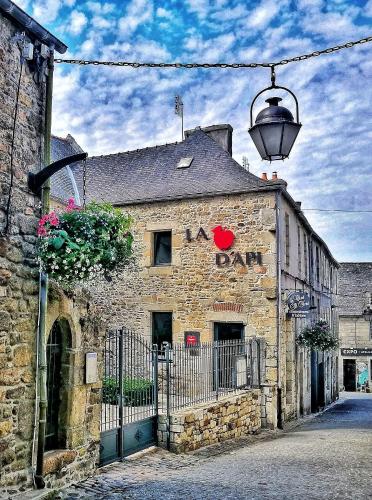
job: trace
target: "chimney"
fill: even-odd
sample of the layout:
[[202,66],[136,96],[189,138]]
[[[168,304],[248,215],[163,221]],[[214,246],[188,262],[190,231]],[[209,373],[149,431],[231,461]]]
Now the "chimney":
[[190,136],[197,130],[201,130],[214,140],[216,142],[227,152],[232,156],[232,135],[233,129],[231,125],[227,124],[221,124],[217,125],[214,125],[207,127],[202,128],[198,127],[194,129],[188,130],[185,131],[185,138]]
[[273,171],[272,174],[272,180],[274,181],[278,179],[278,176],[276,171]]
[[267,181],[268,180],[267,175],[266,171],[265,173],[264,171],[261,175],[261,180]]

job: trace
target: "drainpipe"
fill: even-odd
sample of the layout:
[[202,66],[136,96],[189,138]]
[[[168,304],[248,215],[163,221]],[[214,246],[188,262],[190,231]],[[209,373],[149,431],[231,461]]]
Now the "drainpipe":
[[281,191],[276,191],[275,195],[276,197],[276,248],[277,256],[276,263],[277,267],[276,271],[277,277],[277,299],[276,330],[277,352],[277,425],[281,430],[283,427],[282,416],[281,369],[281,320],[282,300],[281,295],[282,291],[281,278],[281,240],[280,242],[281,230],[280,218],[281,214]]
[[[39,403],[38,439],[36,469],[34,479],[36,487],[40,489],[45,487],[45,482],[43,476],[43,470],[45,439],[47,408],[47,370],[46,347],[46,321],[47,307],[48,285],[48,278],[47,274],[41,272],[39,279],[39,303],[38,340],[39,351],[38,354],[38,369]],[[52,48],[48,66],[48,72],[46,88],[46,103],[45,116],[44,139],[44,165],[49,165],[51,162],[51,133],[52,111],[53,78],[54,62],[54,57]],[[50,189],[50,181],[48,180],[43,186],[41,195],[42,207],[42,214],[49,213]]]

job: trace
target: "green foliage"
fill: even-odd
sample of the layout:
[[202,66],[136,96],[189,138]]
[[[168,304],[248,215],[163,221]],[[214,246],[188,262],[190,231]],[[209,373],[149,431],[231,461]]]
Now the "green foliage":
[[[123,378],[123,406],[143,406],[151,404],[153,401],[153,382],[149,380],[141,378],[127,378]],[[111,377],[105,377],[103,380],[102,395],[102,402],[108,404],[118,404],[119,400],[119,381]]]
[[328,323],[324,320],[320,320],[312,325],[304,328],[296,340],[299,345],[314,350],[322,351],[333,350],[337,348],[339,344],[338,339],[332,335]]
[[38,249],[38,254],[42,269],[60,284],[63,288],[68,289],[80,282],[84,282],[100,275],[105,275],[121,264],[125,264],[130,257],[133,238],[129,230],[132,220],[120,210],[107,203],[103,204],[91,203],[83,210],[69,207],[67,211],[57,215],[54,211],[40,219],[38,233],[40,237]]

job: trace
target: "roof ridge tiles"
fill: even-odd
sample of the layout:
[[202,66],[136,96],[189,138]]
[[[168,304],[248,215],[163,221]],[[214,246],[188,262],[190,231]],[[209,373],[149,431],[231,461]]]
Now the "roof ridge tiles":
[[181,144],[186,141],[175,141],[175,142],[157,145],[144,147],[145,148],[140,148],[124,151],[113,153],[99,155],[95,155],[89,156],[90,159],[97,158],[107,157],[111,157],[125,154],[136,153],[147,150],[151,149],[155,149],[165,147]]

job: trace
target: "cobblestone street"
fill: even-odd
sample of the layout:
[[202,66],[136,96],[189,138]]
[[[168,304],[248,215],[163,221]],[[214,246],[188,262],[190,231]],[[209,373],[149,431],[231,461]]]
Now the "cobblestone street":
[[300,425],[287,431],[274,434],[267,433],[215,446],[187,455],[172,455],[162,450],[134,459],[102,468],[97,476],[63,492],[59,497],[70,500],[79,498],[115,500],[124,499],[261,499],[372,499],[372,394],[343,393],[341,400],[329,410],[314,418],[307,419]]

